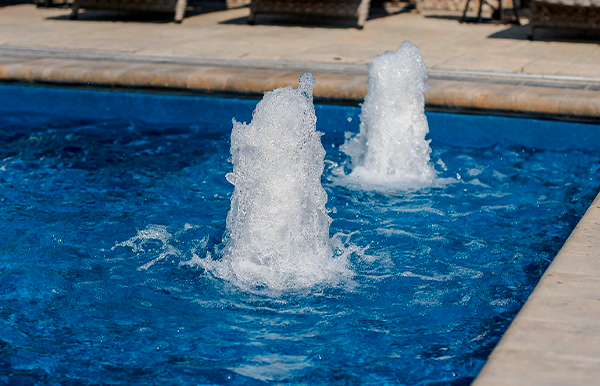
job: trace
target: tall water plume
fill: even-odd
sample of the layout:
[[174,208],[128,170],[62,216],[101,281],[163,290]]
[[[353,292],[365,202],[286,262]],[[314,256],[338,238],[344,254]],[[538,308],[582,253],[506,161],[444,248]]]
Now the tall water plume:
[[231,156],[234,172],[227,174],[227,180],[235,186],[226,223],[226,242],[221,254],[221,260],[203,259],[201,264],[216,276],[229,280],[239,285],[252,288],[263,287],[280,290],[313,286],[318,283],[335,281],[351,273],[346,266],[346,259],[341,257],[333,258],[334,253],[329,233],[331,220],[326,211],[327,195],[321,184],[325,152],[320,139],[321,133],[316,131],[316,119],[312,94],[315,80],[311,74],[302,74],[297,90],[290,87],[276,89],[266,93],[255,109],[252,120],[249,124],[233,121],[233,129],[231,137]]
[[351,157],[351,173],[343,177],[343,183],[353,188],[383,190],[414,189],[433,185],[437,173],[430,161],[430,141],[425,139],[429,129],[424,110],[424,91],[428,88],[426,68],[419,48],[405,40],[396,52],[389,51],[376,57],[369,66],[367,94],[362,106],[360,132],[353,136],[347,136],[346,143],[340,148]]

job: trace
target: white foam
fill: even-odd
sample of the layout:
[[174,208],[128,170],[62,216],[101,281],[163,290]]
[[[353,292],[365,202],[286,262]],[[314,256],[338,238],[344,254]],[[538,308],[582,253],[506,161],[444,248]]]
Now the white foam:
[[397,51],[385,53],[376,57],[369,66],[367,94],[362,106],[360,132],[354,136],[348,135],[345,143],[340,149],[351,157],[351,172],[339,179],[339,183],[355,189],[364,190],[393,191],[429,187],[436,184],[436,172],[430,161],[431,147],[425,138],[429,131],[426,117],[424,113],[424,92],[428,87],[426,69],[421,53],[417,46],[405,40]]
[[303,74],[297,89],[291,87],[281,88],[266,93],[255,109],[252,120],[249,124],[233,121],[233,129],[231,137],[231,156],[234,172],[227,174],[227,180],[235,186],[227,219],[226,243],[219,259],[204,258],[200,264],[215,276],[228,280],[242,287],[281,290],[311,287],[319,283],[335,283],[352,275],[345,255],[333,257],[334,253],[329,231],[331,220],[326,211],[327,195],[321,184],[325,152],[320,139],[321,133],[316,131],[316,121],[312,93],[315,78],[310,74]]
[[[158,262],[167,258],[168,257],[175,257],[180,255],[180,251],[171,244],[172,234],[167,230],[166,226],[150,224],[145,229],[137,231],[137,235],[123,242],[115,244],[110,250],[114,250],[118,247],[128,247],[132,249],[132,251],[138,254],[145,253],[149,250],[154,252],[158,252],[158,256],[138,268],[138,270],[146,270]],[[160,243],[158,248],[152,244],[153,240]]]

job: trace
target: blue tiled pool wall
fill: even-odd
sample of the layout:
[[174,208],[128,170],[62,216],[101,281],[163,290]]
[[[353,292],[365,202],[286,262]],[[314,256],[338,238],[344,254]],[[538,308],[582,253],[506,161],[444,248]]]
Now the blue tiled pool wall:
[[[154,124],[168,122],[175,125],[188,125],[200,121],[229,126],[232,119],[249,122],[258,99],[251,99],[125,91],[14,85],[0,85],[0,112],[14,112],[48,114],[65,118],[95,121],[99,120],[128,118]],[[584,123],[500,116],[427,112],[430,130],[429,139],[453,146],[486,147],[505,140],[529,147],[558,150],[565,149],[600,150],[600,125]],[[328,135],[343,136],[344,132],[358,130],[360,107],[316,103],[316,112],[318,120],[317,129]]]

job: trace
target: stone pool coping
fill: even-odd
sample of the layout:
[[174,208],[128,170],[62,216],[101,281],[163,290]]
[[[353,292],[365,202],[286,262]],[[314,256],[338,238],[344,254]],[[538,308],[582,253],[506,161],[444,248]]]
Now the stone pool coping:
[[[600,379],[600,246],[600,193],[567,241],[494,351],[474,385],[506,385],[591,384]],[[316,100],[361,103],[366,92],[367,67],[344,64],[308,63],[157,56],[118,53],[0,46],[0,82],[87,86],[107,88],[138,88],[172,92],[258,96],[266,90],[281,86],[296,85],[300,74],[308,70],[315,75],[317,81],[314,92]],[[600,79],[523,74],[430,70],[430,87],[426,95],[426,107],[474,112],[489,112],[532,115],[544,118],[582,120],[600,123]]]
[[[358,65],[221,59],[142,55],[110,52],[42,49],[0,46],[0,81],[10,82],[47,83],[107,87],[148,88],[211,94],[230,94],[252,96],[259,96],[266,90],[289,85],[296,85],[300,74],[308,71],[312,72],[317,80],[314,92],[316,100],[361,103],[366,93],[367,68]],[[439,70],[429,70],[430,88],[426,93],[426,104],[428,108],[437,108],[473,111],[493,111],[514,114],[536,115],[541,117],[566,118],[600,122],[600,79],[595,79],[528,74],[494,73]]]

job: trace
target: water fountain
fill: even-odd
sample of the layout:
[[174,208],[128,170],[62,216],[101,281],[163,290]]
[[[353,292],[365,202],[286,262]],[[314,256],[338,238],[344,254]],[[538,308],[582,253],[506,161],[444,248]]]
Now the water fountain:
[[424,110],[424,91],[428,88],[426,68],[419,48],[406,40],[395,53],[389,51],[376,57],[369,66],[367,94],[360,115],[361,122],[359,134],[347,136],[346,143],[340,148],[351,157],[351,172],[342,178],[341,183],[355,189],[381,191],[415,189],[432,185],[437,174],[430,160],[430,141],[425,139],[428,132],[428,125]]
[[231,157],[234,172],[227,174],[227,180],[235,186],[227,219],[226,243],[221,253],[222,260],[203,259],[201,265],[215,275],[246,287],[266,287],[277,290],[307,287],[324,282],[331,283],[351,274],[343,257],[333,258],[334,252],[329,233],[331,220],[326,211],[327,195],[321,184],[325,153],[320,139],[321,133],[317,132],[312,92],[315,80],[311,74],[302,74],[298,88],[286,87],[266,92],[262,101],[258,103],[249,124],[233,121],[233,129],[231,137]]

